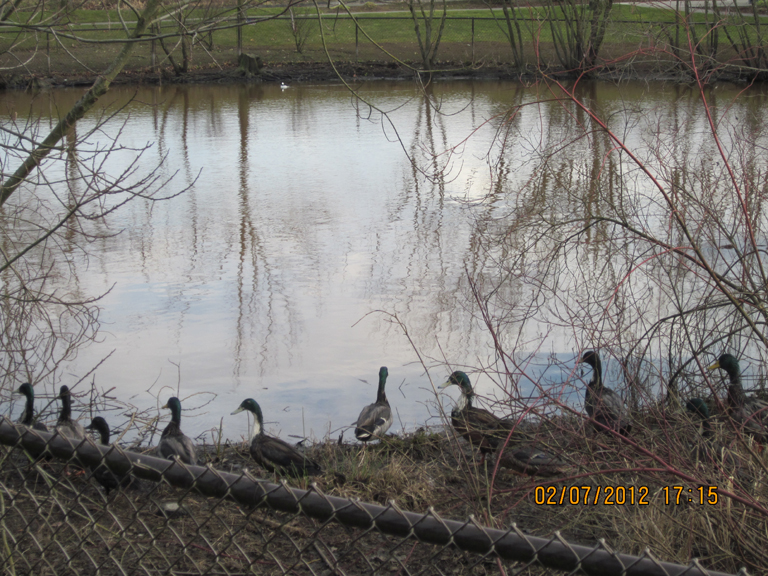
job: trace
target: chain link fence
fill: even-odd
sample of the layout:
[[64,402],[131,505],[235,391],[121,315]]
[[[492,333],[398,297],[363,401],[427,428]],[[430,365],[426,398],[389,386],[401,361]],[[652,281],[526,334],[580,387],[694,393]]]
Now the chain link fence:
[[[317,575],[390,574],[561,574],[673,576],[721,576],[721,572],[708,571],[695,562],[685,566],[662,562],[647,553],[639,557],[616,553],[604,543],[591,547],[569,543],[558,534],[548,539],[526,535],[514,524],[503,530],[485,527],[472,518],[462,521],[446,520],[430,509],[425,515],[404,511],[393,502],[383,506],[327,495],[316,485],[304,490],[251,477],[247,472],[232,474],[208,467],[189,466],[83,440],[77,447],[61,435],[41,433],[3,419],[0,423],[0,520],[2,527],[0,571],[5,574],[308,574]],[[119,490],[104,491],[96,481],[107,469],[119,478],[128,477],[133,483]]]
[[[513,10],[479,9],[468,12],[449,8],[443,25],[438,14],[431,19],[419,18],[422,44],[416,36],[414,19],[404,10],[358,12],[351,15],[342,10],[323,14],[320,20],[310,6],[296,7],[291,14],[277,17],[227,16],[215,26],[192,13],[177,22],[167,20],[152,29],[156,40],[145,42],[136,49],[128,68],[139,69],[170,67],[188,70],[190,66],[215,66],[234,61],[240,51],[260,57],[269,65],[281,62],[324,62],[328,56],[341,63],[412,63],[415,68],[425,68],[423,52],[433,49],[431,68],[506,66],[518,71],[528,70],[577,69],[594,66],[659,71],[693,61],[705,69],[721,68],[751,74],[768,70],[767,38],[763,32],[768,13],[745,0],[713,1],[683,0],[674,4],[653,2],[634,5],[617,5],[600,12],[605,0],[587,2],[549,0],[536,5],[518,6]],[[34,31],[42,41],[27,62],[17,40],[20,29],[16,24],[0,25],[0,65],[13,69],[22,58],[27,71],[51,71],[66,65],[80,67],[71,58],[95,43],[101,50],[88,52],[84,61],[94,68],[109,62],[112,52],[99,42],[120,40],[123,26],[117,21],[86,24],[62,24]],[[432,27],[432,41],[425,42],[427,25]],[[9,52],[3,55],[3,43],[9,43]],[[444,26],[438,42],[436,30]],[[654,12],[643,12],[637,8],[651,8]]]
[[[505,65],[519,70],[577,68],[592,58],[589,53],[594,50],[594,64],[644,68],[663,67],[696,58],[707,61],[707,67],[724,66],[731,68],[750,67],[768,71],[768,61],[760,55],[768,42],[761,29],[768,20],[768,15],[733,1],[709,3],[681,0],[676,11],[663,3],[639,4],[656,10],[651,16],[635,11],[632,15],[619,7],[599,17],[586,3],[565,0],[509,10],[487,10],[484,16],[466,16],[460,11],[449,11],[443,25],[438,15],[431,19],[435,60],[434,67],[462,65],[476,67]],[[282,47],[273,40],[280,37],[280,28],[289,30],[293,44],[283,44],[282,49],[296,51],[295,58],[324,59],[326,48],[333,59],[341,61],[403,61],[422,66],[422,49],[430,47],[426,39],[421,45],[414,32],[415,20],[406,13],[355,14],[354,19],[344,13],[334,16],[324,15],[320,27],[316,16],[298,16],[255,23],[244,28],[245,50],[274,50]],[[427,20],[418,18],[422,40],[426,38]],[[694,55],[690,53],[690,41],[695,45]],[[444,26],[439,38],[434,31]],[[598,5],[603,0],[594,0],[588,4]]]

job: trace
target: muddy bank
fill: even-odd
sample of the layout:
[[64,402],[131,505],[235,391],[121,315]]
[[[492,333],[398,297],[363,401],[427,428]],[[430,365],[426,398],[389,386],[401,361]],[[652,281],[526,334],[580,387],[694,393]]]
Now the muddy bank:
[[[390,62],[341,63],[315,62],[277,62],[266,64],[258,76],[246,77],[235,63],[221,66],[198,67],[180,75],[175,74],[171,68],[159,70],[143,69],[124,70],[114,81],[112,85],[149,84],[242,83],[276,82],[299,83],[332,82],[341,79],[348,82],[383,80],[414,80],[420,75],[416,72],[417,64],[412,67]],[[50,74],[13,74],[0,77],[0,89],[41,89],[68,86],[90,86],[96,78],[97,74],[71,71],[55,71]],[[535,81],[542,78],[542,74],[532,70],[522,74],[514,68],[501,65],[476,67],[447,62],[431,74],[433,80],[487,79]],[[625,70],[606,68],[590,77],[607,80],[628,79],[661,80],[686,83],[690,78],[679,71],[637,70],[630,74]],[[574,75],[561,71],[549,71],[547,77],[568,78]],[[724,81],[738,81],[738,76],[719,78]],[[425,81],[429,78],[422,73],[421,78]]]
[[[345,81],[355,82],[362,80],[411,80],[418,76],[413,69],[393,63],[337,63],[333,66],[327,62],[307,62],[287,63],[280,62],[265,66],[260,75],[247,78],[235,64],[222,66],[200,67],[180,75],[175,74],[171,68],[158,71],[144,69],[123,71],[112,84],[173,84],[196,83],[246,83],[271,82],[302,83],[338,81],[340,76]],[[84,86],[92,84],[98,75],[66,71],[49,74],[16,74],[0,78],[0,88],[13,89],[44,88],[62,86]],[[501,79],[518,79],[521,75],[506,67],[487,67],[479,68],[465,67],[459,64],[446,64],[445,68],[432,73],[434,79],[496,78]]]

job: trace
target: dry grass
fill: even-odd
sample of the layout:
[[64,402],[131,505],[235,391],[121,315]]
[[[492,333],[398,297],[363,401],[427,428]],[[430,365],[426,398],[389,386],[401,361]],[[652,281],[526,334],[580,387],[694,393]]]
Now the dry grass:
[[[519,424],[514,442],[535,445],[569,464],[567,471],[553,479],[529,478],[498,467],[492,454],[482,465],[479,452],[448,429],[422,429],[400,436],[388,436],[367,446],[329,438],[302,448],[323,467],[323,475],[286,482],[304,488],[315,486],[325,494],[385,505],[393,500],[401,509],[424,513],[430,508],[445,519],[466,520],[471,514],[485,525],[503,529],[515,523],[521,531],[546,538],[558,531],[571,542],[595,546],[601,538],[621,553],[642,554],[647,548],[662,560],[685,563],[698,556],[706,567],[733,573],[744,565],[754,574],[768,570],[768,454],[752,438],[740,436],[727,419],[716,420],[709,451],[696,455],[704,444],[695,422],[679,410],[656,406],[633,414],[635,425],[628,440],[597,433],[579,416],[569,412]],[[427,547],[417,553],[416,544],[373,533],[369,534],[261,508],[245,510],[227,501],[211,500],[164,485],[142,484],[142,490],[106,495],[86,474],[64,474],[64,463],[48,462],[31,468],[21,449],[0,448],[0,517],[5,531],[5,563],[13,562],[19,572],[58,573],[64,564],[81,571],[138,563],[162,571],[171,566],[192,570],[226,563],[229,571],[257,565],[267,574],[290,571],[285,567],[310,561],[333,564],[332,557],[341,557],[351,574],[383,566],[420,566],[419,562],[444,562],[445,573],[498,572],[498,566],[482,558]],[[156,442],[158,421],[149,413],[139,413],[92,388],[80,394],[78,402],[93,403],[96,410],[132,416],[117,428],[136,436],[144,446]],[[201,457],[217,470],[238,473],[247,468],[253,476],[277,480],[251,461],[245,442],[233,445],[213,433],[214,444],[200,446]],[[635,490],[636,501],[645,488],[645,504],[608,504],[603,500],[559,505],[560,494],[574,486],[583,491],[612,486]],[[158,513],[158,503],[170,500],[181,502],[190,513],[170,520]],[[717,503],[697,503],[699,486],[717,487]],[[540,503],[542,488],[555,491],[554,504]],[[679,504],[672,486],[683,486]],[[514,412],[511,407],[498,405],[497,412]]]
[[[730,441],[730,465],[693,458],[691,444],[698,442],[694,425],[683,416],[661,420],[655,414],[640,415],[630,442],[595,434],[576,417],[554,418],[526,430],[527,439],[566,459],[572,467],[564,476],[547,482],[496,469],[493,457],[481,466],[476,450],[447,430],[423,430],[365,446],[328,440],[306,447],[307,453],[324,467],[322,476],[288,482],[309,488],[313,482],[326,494],[383,504],[393,500],[403,509],[422,513],[431,507],[443,518],[465,519],[471,514],[484,524],[502,528],[514,522],[523,532],[546,537],[558,530],[571,541],[591,545],[604,538],[613,549],[625,553],[642,553],[647,547],[660,559],[685,563],[697,556],[709,568],[733,572],[746,565],[752,573],[763,573],[768,565],[766,514],[760,511],[767,498],[766,459],[750,441],[742,446],[723,423],[716,427],[716,441]],[[264,508],[244,509],[228,501],[208,499],[164,485],[143,484],[141,490],[106,495],[86,474],[64,475],[62,463],[52,462],[31,468],[19,449],[5,449],[0,475],[3,498],[2,519],[6,539],[5,572],[11,560],[19,573],[61,573],[62,567],[85,573],[101,566],[105,574],[118,573],[117,566],[141,566],[151,570],[192,572],[225,568],[235,572],[249,567],[263,574],[306,573],[308,563],[330,571],[336,561],[349,573],[399,570],[404,564],[412,573],[434,564],[445,574],[500,573],[495,561],[371,532],[354,530]],[[572,486],[601,486],[648,487],[647,505],[536,504],[537,488],[551,486],[558,492]],[[246,467],[256,477],[265,474],[249,458],[245,445],[232,445],[204,446],[205,459],[217,469],[236,473]],[[679,485],[696,488],[699,483],[718,486],[718,504],[665,503],[664,486]],[[158,512],[158,502],[180,501],[188,513],[169,519]],[[531,574],[548,572],[532,568]]]
[[[396,571],[405,564],[413,572],[453,574],[483,574],[496,572],[496,561],[395,538],[372,531],[349,529],[332,522],[325,524],[302,516],[282,513],[266,507],[246,508],[225,500],[209,499],[162,484],[142,483],[139,489],[115,493],[108,498],[88,475],[60,462],[49,462],[31,467],[19,449],[2,449],[4,459],[0,474],[3,502],[0,520],[6,540],[0,566],[3,573],[68,574],[102,573],[113,574],[132,571],[190,573],[250,571],[261,574],[303,574],[334,573],[337,567],[349,574]],[[408,490],[418,484],[418,478],[404,478],[405,474],[416,471],[398,453],[381,450],[378,459],[375,448],[365,453],[371,467],[359,466],[354,479],[331,491],[350,495],[370,495],[378,487],[390,490],[389,480]],[[342,456],[339,465],[353,464],[361,454],[350,446],[337,446],[338,450],[329,450],[329,445],[317,446],[312,449],[316,456],[326,453],[330,459]],[[251,463],[242,459],[239,451],[230,448],[219,453],[220,463],[234,468]],[[178,502],[184,512],[169,517],[159,512],[163,503]],[[318,480],[322,483],[338,474],[331,473]],[[382,476],[375,482],[369,482],[375,476]]]
[[[329,441],[311,446],[308,453],[324,467],[324,475],[314,479],[325,493],[383,504],[394,499],[401,508],[419,512],[431,507],[446,518],[463,519],[472,514],[485,524],[502,528],[514,522],[525,532],[540,536],[550,536],[557,530],[574,542],[591,545],[604,538],[617,552],[640,554],[648,548],[660,559],[685,563],[696,557],[709,568],[734,572],[744,565],[753,573],[763,573],[768,566],[768,553],[763,544],[768,538],[768,517],[763,508],[768,501],[767,458],[750,439],[742,444],[723,423],[716,425],[715,444],[727,445],[725,460],[695,456],[695,447],[702,442],[694,424],[684,415],[661,415],[648,412],[637,416],[637,424],[628,443],[584,428],[582,420],[572,417],[552,419],[528,430],[529,441],[570,462],[571,469],[561,477],[552,480],[524,477],[500,468],[494,475],[495,460],[491,458],[481,467],[478,453],[450,432],[423,430],[401,437],[391,437],[365,448]],[[634,488],[636,501],[645,486],[644,504],[608,504],[602,498],[595,504],[537,505],[535,488],[553,486],[559,495],[562,488],[590,486],[593,493],[608,486]],[[698,486],[717,486],[717,504],[698,503]],[[684,487],[679,504],[675,503],[677,485]]]

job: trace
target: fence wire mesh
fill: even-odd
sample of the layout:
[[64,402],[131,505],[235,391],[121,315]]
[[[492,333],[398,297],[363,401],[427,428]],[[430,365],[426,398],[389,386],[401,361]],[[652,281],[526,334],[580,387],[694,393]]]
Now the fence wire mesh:
[[[414,29],[417,23],[407,13],[380,6],[385,12],[327,13],[319,20],[314,9],[304,5],[293,15],[266,19],[250,15],[239,21],[232,13],[222,19],[220,29],[214,30],[203,20],[193,18],[183,26],[168,20],[153,29],[167,44],[147,41],[134,50],[128,69],[165,68],[182,57],[187,65],[218,66],[232,61],[232,49],[260,56],[268,66],[281,62],[319,62],[329,58],[342,63],[386,63],[396,66],[406,62],[418,69],[425,67],[422,50],[433,49],[431,69],[506,66],[518,71],[607,66],[640,70],[674,70],[683,62],[695,61],[697,66],[749,73],[768,70],[765,54],[764,9],[757,11],[745,0],[715,2],[702,12],[702,1],[680,1],[674,11],[667,2],[639,3],[638,7],[655,9],[651,15],[615,8],[597,21],[590,7],[599,2],[546,2],[540,5],[520,6],[511,12],[474,10],[474,15],[450,8],[444,22],[437,16],[428,23],[435,28],[441,27],[440,39],[433,38],[431,46],[421,46]],[[69,65],[78,49],[85,49],[92,66],[109,63],[109,50],[102,57],[89,50],[90,42],[118,42],[123,28],[119,22],[67,23],[39,31],[48,39],[34,50],[13,44],[20,28],[13,22],[0,27],[0,65],[12,71],[24,61],[24,70],[40,73]],[[589,31],[593,26],[601,41],[593,47]],[[182,37],[188,40],[185,54],[181,54]],[[593,53],[584,65],[586,45]],[[428,24],[422,19],[417,22],[422,28]],[[73,33],[77,39],[62,40]],[[695,12],[695,19],[682,16]]]
[[[616,553],[603,542],[593,547],[571,544],[557,533],[548,539],[526,535],[514,524],[503,530],[485,527],[471,517],[463,521],[444,519],[432,510],[422,514],[404,511],[393,502],[383,506],[327,495],[316,485],[304,490],[251,477],[247,472],[233,474],[202,466],[190,466],[84,440],[78,445],[60,435],[41,433],[3,419],[0,423],[0,521],[2,525],[0,572],[7,574],[316,574],[547,574],[717,576],[724,573],[705,570],[695,561],[687,566],[661,562],[648,553],[638,557]],[[131,480],[130,486],[104,491],[108,475]]]

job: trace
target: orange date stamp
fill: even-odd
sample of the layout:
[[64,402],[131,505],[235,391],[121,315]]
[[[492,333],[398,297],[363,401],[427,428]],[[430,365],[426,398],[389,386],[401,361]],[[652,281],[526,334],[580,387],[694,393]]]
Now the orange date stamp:
[[[648,486],[621,485],[595,486],[585,485],[581,486],[537,486],[534,491],[534,500],[536,505],[650,505],[649,497],[653,494]],[[693,488],[689,488],[682,486],[663,486],[658,491],[665,504],[704,504],[714,505],[718,503],[719,497],[716,486],[701,486]]]

